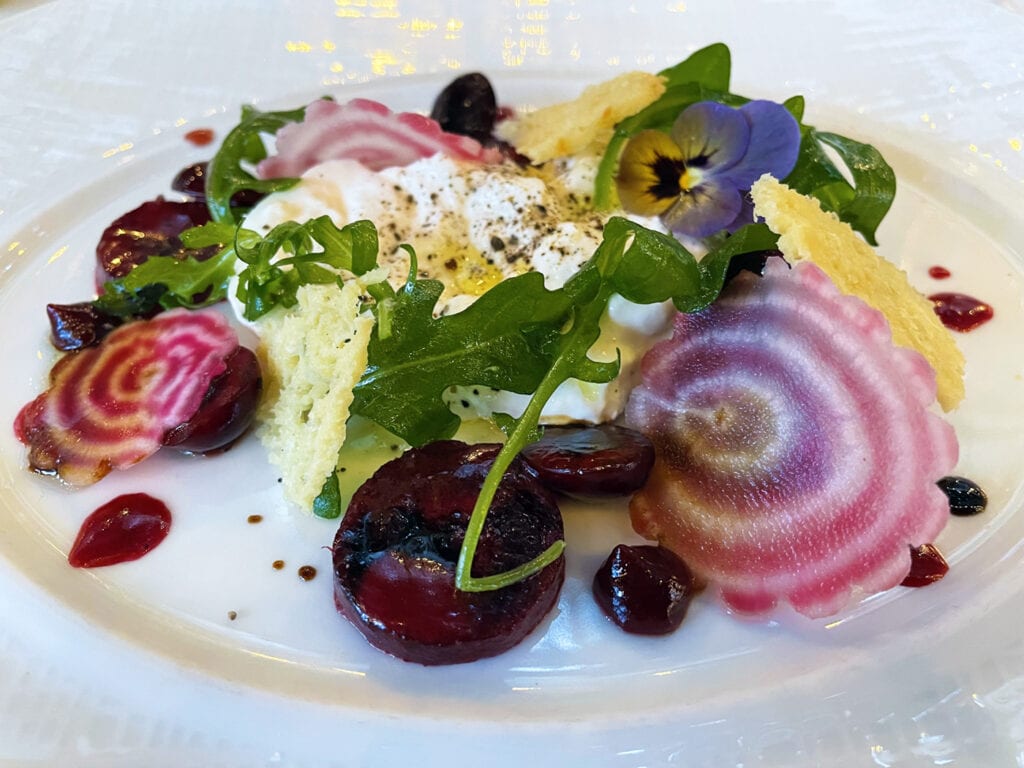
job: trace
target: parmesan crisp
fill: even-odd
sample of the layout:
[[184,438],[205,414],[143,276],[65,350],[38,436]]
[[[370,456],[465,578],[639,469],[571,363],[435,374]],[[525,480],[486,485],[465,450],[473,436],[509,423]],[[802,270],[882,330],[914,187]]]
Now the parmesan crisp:
[[328,477],[335,471],[338,455],[346,436],[346,423],[354,396],[353,389],[367,366],[367,349],[373,325],[372,316],[359,312],[364,287],[360,280],[348,280],[340,290],[336,284],[308,284],[297,289],[297,306],[273,311],[259,321],[260,353],[264,367],[265,397],[258,416],[261,422],[259,434],[271,461],[281,469],[284,497],[309,511]]
[[790,262],[810,260],[819,266],[844,293],[854,295],[884,314],[891,328],[894,344],[919,351],[937,373],[937,401],[947,412],[956,407],[964,397],[964,358],[952,335],[942,324],[934,310],[932,302],[912,287],[903,271],[879,255],[846,224],[833,214],[822,209],[818,200],[798,193],[766,173],[751,188],[755,215],[764,219],[770,229],[779,235],[779,248]]
[[584,152],[601,153],[610,140],[615,124],[640,111],[661,96],[665,90],[664,80],[656,75],[639,71],[625,73],[607,81],[586,88],[577,99],[548,106],[498,124],[496,131],[499,137],[509,142],[534,163],[543,163],[555,158],[569,156]]

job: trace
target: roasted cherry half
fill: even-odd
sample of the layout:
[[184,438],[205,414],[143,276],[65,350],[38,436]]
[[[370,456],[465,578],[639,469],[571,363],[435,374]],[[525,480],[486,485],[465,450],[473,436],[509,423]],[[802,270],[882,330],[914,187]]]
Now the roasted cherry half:
[[547,426],[542,439],[524,448],[522,456],[546,485],[555,491],[575,496],[592,497],[618,496],[631,494],[643,486],[654,463],[655,453],[652,442],[640,432],[618,425],[605,424],[594,426]]
[[98,344],[106,334],[122,323],[121,319],[107,314],[97,309],[92,302],[79,302],[72,304],[47,304],[46,309],[51,328],[51,341],[54,347],[62,351],[74,351]]
[[259,363],[254,353],[246,347],[239,346],[225,358],[227,369],[213,380],[197,412],[188,421],[169,430],[163,438],[163,445],[188,453],[207,453],[226,448],[244,433],[254,418],[262,390],[262,377]]
[[[564,577],[564,556],[525,580],[497,590],[479,592],[461,591],[455,587],[455,569],[471,513],[485,477],[501,446],[491,444],[471,445],[455,441],[441,441],[411,450],[381,467],[354,495],[332,545],[336,608],[377,648],[407,661],[433,665],[468,662],[502,653],[525,638],[554,606]],[[563,537],[563,523],[555,499],[522,461],[515,459],[504,476],[487,517],[474,562],[473,576],[480,577],[501,573],[528,562]]]
[[191,256],[200,260],[211,258],[220,248],[216,246],[196,250],[186,248],[178,236],[187,229],[210,222],[210,215],[204,202],[174,202],[160,197],[142,204],[113,221],[104,231],[97,246],[97,286],[111,279],[122,277],[151,256],[171,256],[181,259]]

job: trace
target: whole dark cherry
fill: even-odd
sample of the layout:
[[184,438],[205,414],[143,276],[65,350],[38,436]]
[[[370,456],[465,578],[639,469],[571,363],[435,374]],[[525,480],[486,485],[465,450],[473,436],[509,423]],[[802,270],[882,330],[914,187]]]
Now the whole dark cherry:
[[246,347],[238,346],[225,360],[227,367],[223,373],[213,380],[197,412],[187,421],[168,431],[163,438],[163,445],[187,453],[203,454],[225,449],[241,436],[253,421],[262,390],[262,377],[259,363],[254,353]]
[[[524,639],[554,606],[564,577],[564,556],[532,576],[496,591],[460,591],[455,584],[456,564],[472,510],[485,476],[501,446],[491,444],[471,445],[455,441],[442,441],[413,449],[381,467],[354,495],[332,545],[336,608],[376,647],[403,660],[429,665],[464,663],[504,652]],[[507,571],[534,558],[563,537],[562,519],[554,497],[517,458],[506,472],[487,517],[473,565],[473,576],[482,577]]]
[[442,90],[435,100],[430,115],[447,132],[471,137],[484,144],[490,142],[498,111],[494,91],[487,77],[480,73],[470,73],[458,77]]

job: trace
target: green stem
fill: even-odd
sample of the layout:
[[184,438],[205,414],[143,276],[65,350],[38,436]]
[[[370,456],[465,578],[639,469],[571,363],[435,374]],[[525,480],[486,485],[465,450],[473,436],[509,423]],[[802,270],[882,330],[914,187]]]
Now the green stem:
[[573,362],[563,355],[549,370],[531,398],[524,412],[496,457],[485,479],[471,515],[457,564],[455,580],[457,588],[464,591],[477,592],[501,589],[537,573],[558,558],[564,549],[564,541],[559,540],[535,558],[509,571],[485,577],[473,577],[471,573],[477,547],[492,501],[508,467],[524,446],[539,421],[542,410],[556,389],[569,377]]
[[538,572],[558,558],[564,549],[564,541],[560,540],[532,560],[506,572],[478,578],[471,575],[473,561],[491,503],[508,467],[526,444],[530,435],[538,424],[544,407],[557,388],[572,376],[580,360],[585,356],[599,334],[598,321],[606,307],[612,291],[605,285],[596,298],[581,309],[572,329],[568,331],[563,350],[538,386],[508,439],[496,457],[485,479],[470,518],[457,565],[455,579],[456,587],[461,590],[475,592],[494,590],[513,584]]

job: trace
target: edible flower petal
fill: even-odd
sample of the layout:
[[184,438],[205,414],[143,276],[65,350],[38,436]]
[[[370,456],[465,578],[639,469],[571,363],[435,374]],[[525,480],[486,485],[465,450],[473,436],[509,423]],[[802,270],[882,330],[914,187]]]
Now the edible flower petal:
[[623,149],[616,181],[620,202],[627,211],[640,215],[659,216],[672,231],[693,237],[706,237],[731,227],[743,211],[745,194],[756,179],[766,172],[782,179],[791,172],[796,163],[801,137],[798,122],[782,105],[760,99],[736,108],[715,102],[700,102],[687,107],[676,119],[669,133],[651,129],[638,132]]

